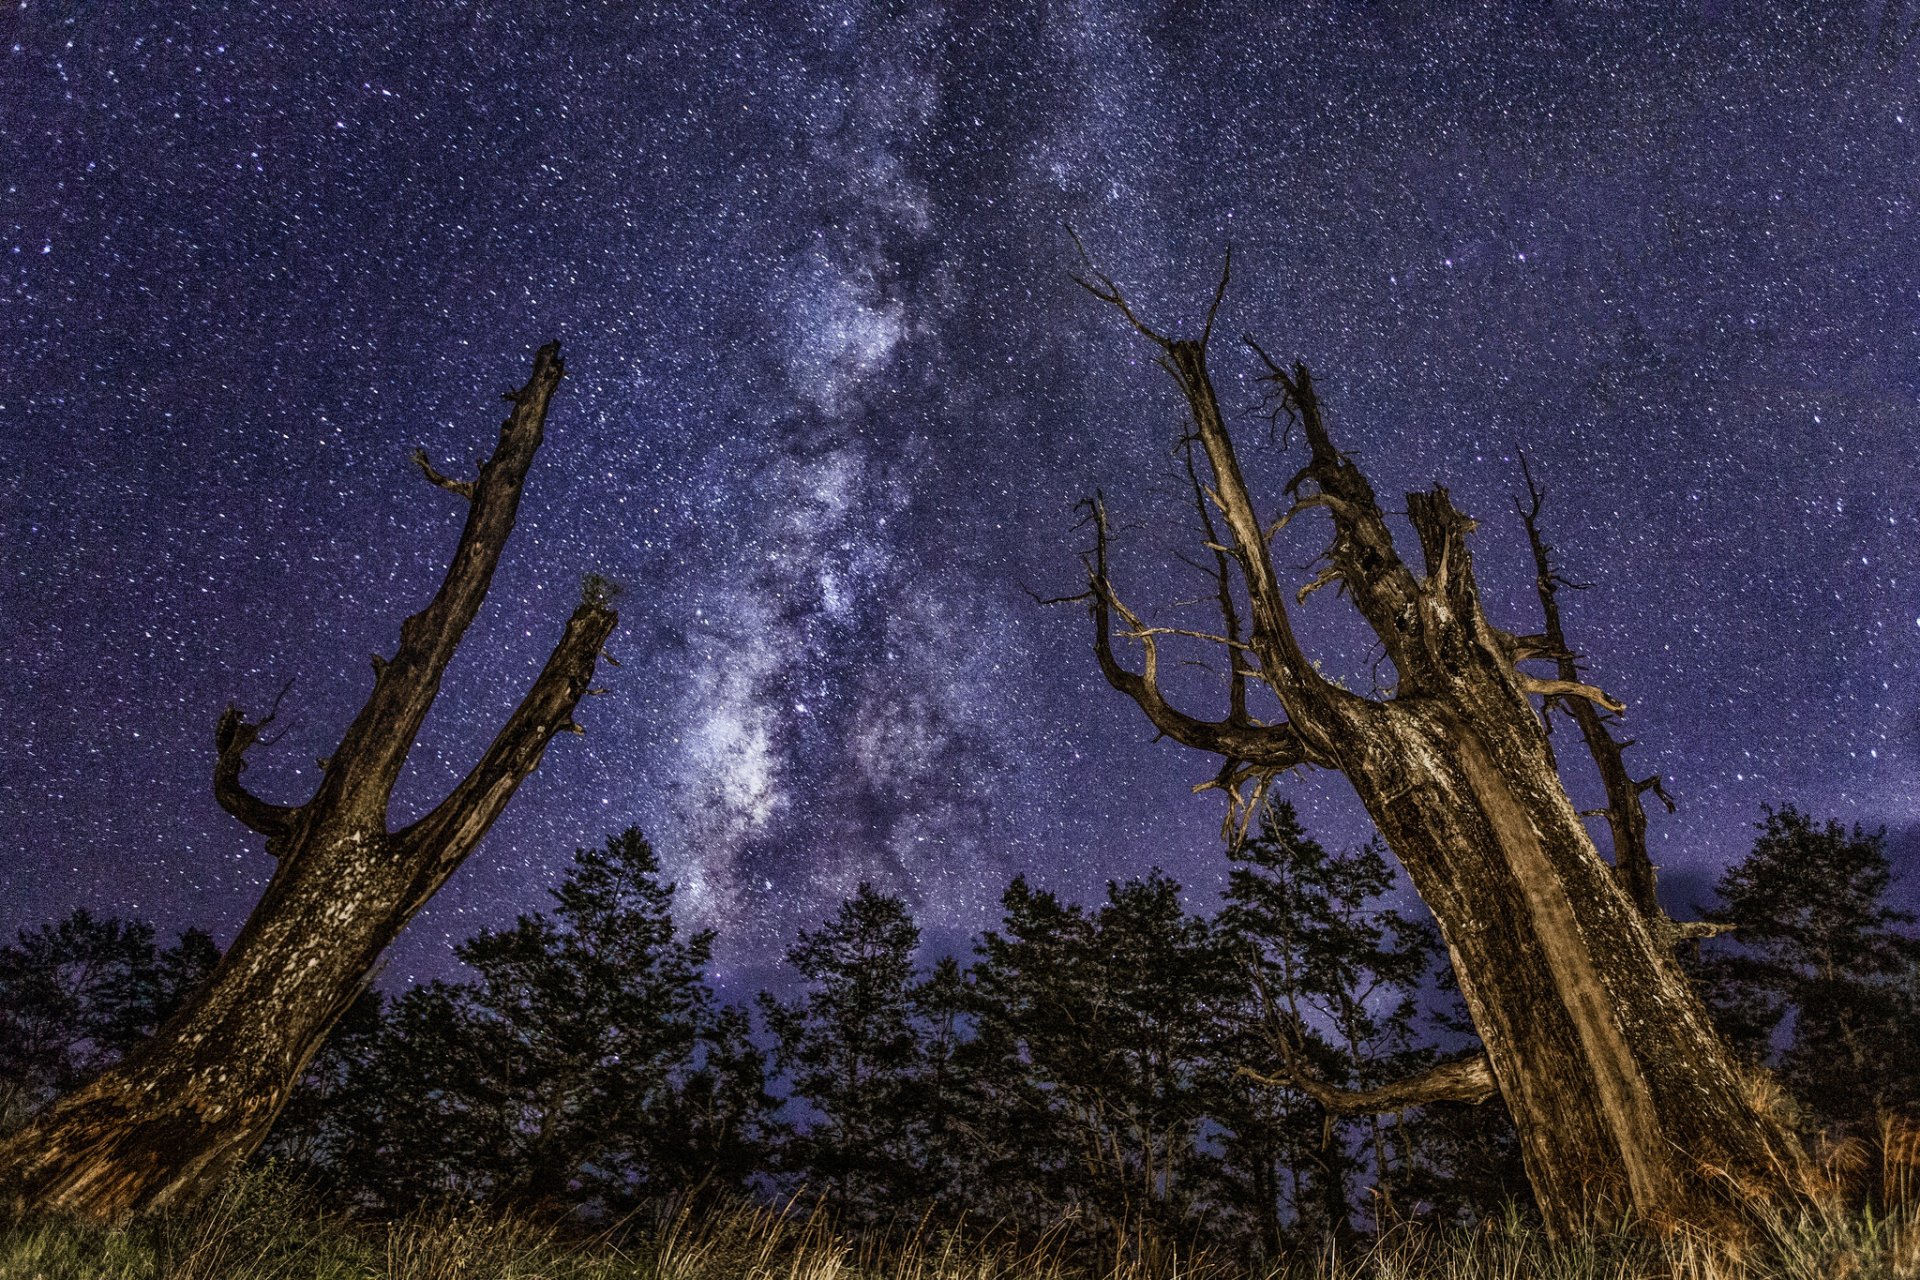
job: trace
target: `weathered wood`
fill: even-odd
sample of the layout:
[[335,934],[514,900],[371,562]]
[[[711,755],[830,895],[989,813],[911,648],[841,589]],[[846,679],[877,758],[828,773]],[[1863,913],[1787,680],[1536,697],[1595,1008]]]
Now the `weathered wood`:
[[1297,1089],[1333,1115],[1376,1115],[1402,1111],[1436,1102],[1481,1103],[1499,1093],[1488,1057],[1482,1052],[1440,1063],[1420,1072],[1372,1088],[1356,1090],[1329,1085],[1300,1068],[1296,1060],[1288,1059],[1288,1070],[1275,1076],[1242,1065],[1235,1072],[1267,1087]]
[[269,804],[244,789],[240,776],[261,728],[230,707],[218,722],[214,787],[218,803],[266,841],[279,861],[261,899],[203,990],[123,1062],[60,1101],[0,1147],[0,1199],[15,1210],[60,1211],[105,1222],[196,1196],[258,1147],[312,1054],[369,980],[384,948],[471,852],[558,731],[567,729],[617,617],[603,591],[590,587],[535,681],[474,769],[427,817],[399,832],[388,830],[388,798],[452,655],[482,602],[516,517],[526,474],[541,443],[549,402],[563,372],[556,343],[539,351],[529,383],[506,396],[514,407],[475,483],[429,477],[472,503],[445,578],[428,606],[402,623],[400,645],[391,660],[376,659],[374,689],[331,756],[313,798],[298,807]]
[[[1557,704],[1575,721],[1608,797],[1604,815],[1609,825],[1615,874],[1630,899],[1651,921],[1668,924],[1657,899],[1657,871],[1647,844],[1647,816],[1641,796],[1651,790],[1672,813],[1675,807],[1658,774],[1635,780],[1624,763],[1627,744],[1613,736],[1598,707],[1589,699],[1548,696],[1541,712],[1547,718]],[[1579,659],[1567,643],[1558,597],[1561,588],[1582,586],[1558,575],[1551,562],[1552,551],[1539,524],[1544,498],[1524,454],[1519,455],[1529,501],[1514,501],[1527,533],[1536,568],[1536,591],[1541,603],[1544,623],[1540,656],[1552,658],[1560,678],[1571,685],[1580,681]]]
[[[1264,525],[1245,481],[1207,369],[1207,341],[1168,338],[1142,321],[1113,280],[1090,269],[1081,283],[1154,344],[1182,392],[1213,482],[1209,487],[1247,603],[1253,676],[1270,688],[1286,715],[1276,723],[1209,722],[1172,707],[1156,684],[1152,629],[1122,603],[1110,577],[1106,522],[1096,520],[1097,548],[1088,565],[1097,659],[1110,684],[1130,696],[1162,734],[1226,759],[1219,780],[1264,782],[1282,768],[1319,765],[1344,773],[1438,922],[1497,1085],[1515,1119],[1535,1195],[1551,1231],[1722,1219],[1745,1203],[1799,1195],[1804,1158],[1789,1132],[1757,1107],[1670,954],[1671,936],[1633,902],[1595,849],[1559,778],[1532,694],[1619,704],[1575,678],[1543,682],[1516,666],[1549,646],[1501,631],[1483,617],[1467,539],[1475,523],[1454,507],[1444,487],[1407,495],[1407,515],[1421,547],[1422,572],[1404,562],[1365,475],[1333,445],[1308,368],[1277,364],[1248,339],[1274,395],[1270,408],[1303,428],[1311,459],[1288,487],[1292,510]],[[1395,680],[1389,695],[1364,697],[1321,678],[1297,641],[1269,542],[1296,515],[1323,510],[1334,529],[1323,570],[1305,590],[1337,582],[1383,646]],[[1142,641],[1147,665],[1135,673],[1112,652],[1115,615]]]

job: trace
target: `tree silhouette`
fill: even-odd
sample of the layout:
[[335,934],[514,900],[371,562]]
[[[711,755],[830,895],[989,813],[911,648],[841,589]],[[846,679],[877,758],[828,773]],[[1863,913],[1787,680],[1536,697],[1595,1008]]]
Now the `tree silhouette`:
[[332,1121],[340,1175],[396,1210],[449,1191],[530,1212],[588,1211],[605,1215],[735,1173],[746,1160],[725,1150],[726,1133],[701,1124],[724,1100],[699,1072],[725,1073],[724,1056],[739,1052],[737,1018],[722,1018],[703,979],[713,936],[705,931],[681,939],[671,914],[672,886],[659,882],[657,855],[638,830],[628,829],[598,848],[578,850],[548,913],[524,913],[510,929],[481,931],[455,950],[476,975],[470,982],[428,984],[401,995],[369,1053],[351,1069]]
[[206,931],[188,928],[172,946],[158,950],[151,925],[95,916],[83,909],[53,924],[20,932],[14,943],[0,949],[0,1134],[11,1130],[52,1101],[117,1061],[143,1040],[203,982],[218,960],[218,951]]
[[915,953],[920,936],[902,901],[863,882],[822,929],[802,933],[786,960],[808,985],[801,996],[786,1002],[764,993],[760,1003],[768,1028],[776,1038],[775,1061],[790,1078],[793,1094],[812,1109],[814,1122],[794,1141],[790,1158],[813,1192],[853,1220],[872,1223],[891,1217],[902,1201],[912,1204],[921,1198],[910,1106],[920,1065],[915,1025]]

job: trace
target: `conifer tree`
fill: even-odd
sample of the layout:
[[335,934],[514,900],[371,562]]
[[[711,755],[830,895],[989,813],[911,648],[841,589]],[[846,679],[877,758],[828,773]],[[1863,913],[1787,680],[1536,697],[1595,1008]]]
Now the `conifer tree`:
[[920,935],[902,900],[863,882],[832,919],[817,931],[803,932],[786,959],[807,984],[804,994],[788,1002],[763,992],[761,1004],[767,1026],[776,1038],[775,1061],[791,1080],[793,1094],[811,1108],[814,1122],[792,1142],[789,1169],[801,1175],[810,1191],[856,1222],[874,1224],[924,1197],[909,1110],[920,1065],[915,1027],[915,954]]
[[1735,927],[1731,937],[1713,942],[1695,966],[1717,1020],[1730,1040],[1752,1061],[1776,1061],[1785,1081],[1818,1124],[1866,1127],[1878,1110],[1920,1105],[1920,1066],[1913,1051],[1920,1029],[1913,998],[1920,953],[1914,916],[1888,904],[1891,872],[1883,833],[1819,822],[1789,805],[1767,810],[1751,853],[1719,878],[1715,887],[1723,905],[1709,915]]
[[1097,1003],[1085,962],[1092,927],[1084,912],[1016,876],[1002,896],[1003,917],[1000,929],[986,931],[976,943],[976,959],[969,971],[973,1036],[959,1051],[978,1114],[974,1130],[979,1171],[967,1209],[988,1221],[1004,1221],[1036,1234],[1068,1218],[1082,1192],[1084,1164],[1074,1121],[1059,1081],[1073,1079],[1081,1064],[1074,1059],[1081,1038],[1092,1033],[1090,1014]]
[[982,1172],[977,1137],[981,1102],[968,1070],[967,1054],[974,996],[969,978],[954,957],[942,956],[912,991],[918,1067],[909,1096],[909,1108],[913,1116],[920,1177],[933,1203],[955,1214],[964,1213]]
[[1152,1250],[1197,1241],[1209,1227],[1195,1149],[1205,1111],[1201,1079],[1225,969],[1207,922],[1184,911],[1178,884],[1159,872],[1109,887],[1107,901],[1095,912],[1068,905],[1016,878],[1004,896],[1003,929],[983,935],[973,976],[978,1037],[968,1050],[975,1083],[989,1103],[987,1179],[999,1195],[998,1213],[1040,1231],[1071,1220],[1084,1244],[1117,1265],[1129,1258],[1150,1263]]
[[750,1101],[762,1082],[737,1014],[718,1013],[703,978],[713,936],[705,931],[681,938],[671,914],[673,886],[660,882],[657,855],[638,830],[628,829],[597,849],[579,849],[548,913],[529,913],[508,930],[480,932],[456,949],[476,980],[416,986],[395,1000],[369,1056],[350,1070],[341,1120],[343,1174],[392,1208],[451,1192],[545,1212],[585,1206],[604,1213],[739,1175],[753,1161],[731,1145],[752,1141],[755,1119]]
[[[1420,988],[1435,964],[1434,942],[1415,920],[1381,903],[1394,882],[1393,872],[1377,842],[1336,854],[1308,835],[1289,802],[1272,805],[1258,834],[1232,847],[1227,899],[1218,921],[1224,947],[1244,966],[1248,990],[1231,1050],[1272,1078],[1354,1091],[1376,1087],[1432,1060],[1414,1036]],[[1337,1116],[1297,1083],[1275,1099],[1253,1100],[1229,1089],[1224,1098],[1236,1105],[1226,1152],[1244,1163],[1248,1188],[1285,1182],[1298,1228],[1337,1235],[1349,1232],[1353,1193],[1365,1190],[1362,1201],[1375,1216],[1392,1207],[1395,1165],[1404,1164],[1404,1123],[1392,1129],[1378,1116]],[[1280,1243],[1278,1222],[1262,1227],[1270,1246]]]

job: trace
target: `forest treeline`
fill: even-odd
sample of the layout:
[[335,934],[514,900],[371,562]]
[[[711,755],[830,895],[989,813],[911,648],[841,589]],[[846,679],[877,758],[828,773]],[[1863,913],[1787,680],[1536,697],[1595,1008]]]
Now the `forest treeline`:
[[[741,1196],[827,1206],[849,1227],[906,1231],[926,1217],[1123,1256],[1162,1249],[1232,1251],[1254,1262],[1402,1218],[1472,1220],[1527,1207],[1529,1190],[1503,1104],[1438,1103],[1389,1116],[1333,1115],[1301,1083],[1365,1090],[1476,1047],[1432,921],[1390,905],[1395,876],[1380,844],[1329,850],[1281,803],[1235,850],[1219,909],[1196,915],[1163,873],[1111,884],[1103,901],[1080,906],[1016,877],[1003,895],[1003,918],[962,957],[919,963],[920,933],[904,901],[865,885],[787,952],[793,983],[748,1004],[723,1004],[708,981],[713,934],[679,928],[655,850],[633,829],[577,853],[547,908],[459,944],[469,978],[362,996],[313,1060],[262,1152],[342,1208],[392,1215],[449,1197],[592,1223]],[[1699,946],[1686,964],[1722,1031],[1803,1131],[1870,1146],[1882,1116],[1920,1109],[1920,945],[1913,917],[1892,907],[1885,837],[1784,809],[1767,811],[1750,854],[1718,879],[1716,918],[1736,931]],[[209,974],[219,955],[209,934],[191,929],[163,948],[150,925],[76,913],[0,947],[0,1124],[8,1131],[137,1045]]]

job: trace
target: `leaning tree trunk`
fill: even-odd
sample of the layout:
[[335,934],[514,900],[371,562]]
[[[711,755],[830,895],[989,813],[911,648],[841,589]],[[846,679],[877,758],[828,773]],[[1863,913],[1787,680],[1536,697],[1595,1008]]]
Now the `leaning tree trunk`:
[[[1513,1116],[1536,1197],[1550,1230],[1719,1220],[1744,1203],[1799,1194],[1804,1160],[1791,1134],[1755,1104],[1670,952],[1672,935],[1633,902],[1598,854],[1558,775],[1533,697],[1585,699],[1620,711],[1602,692],[1573,678],[1531,676],[1520,663],[1561,657],[1565,645],[1500,631],[1483,616],[1466,541],[1474,523],[1455,509],[1443,487],[1407,495],[1407,515],[1421,545],[1423,573],[1406,566],[1365,476],[1331,444],[1306,366],[1279,367],[1249,340],[1278,396],[1272,407],[1303,427],[1312,457],[1288,487],[1292,507],[1270,524],[1260,518],[1244,481],[1206,366],[1207,342],[1227,280],[1224,273],[1200,340],[1170,339],[1145,325],[1109,276],[1080,281],[1161,348],[1162,363],[1181,385],[1213,483],[1204,490],[1208,540],[1223,557],[1220,578],[1224,634],[1201,637],[1228,646],[1233,699],[1224,720],[1200,720],[1170,705],[1157,683],[1158,641],[1185,632],[1148,625],[1117,596],[1109,576],[1105,509],[1095,500],[1096,553],[1088,568],[1098,659],[1109,682],[1133,698],[1161,734],[1225,758],[1217,780],[1244,822],[1252,795],[1281,771],[1309,765],[1344,772],[1438,922],[1497,1085]],[[1297,592],[1296,604],[1324,585],[1342,588],[1383,645],[1397,682],[1389,695],[1364,697],[1323,678],[1297,642],[1269,543],[1294,517],[1316,509],[1330,516],[1334,535],[1321,574]],[[1431,1079],[1394,1091],[1394,1106],[1449,1096],[1474,1101],[1490,1092],[1484,1068],[1451,1063]],[[1246,712],[1247,681],[1269,686],[1286,717],[1268,724]],[[1114,654],[1114,631],[1141,644],[1143,669],[1126,668]],[[1245,591],[1245,636],[1223,561],[1230,557]]]
[[312,1054],[370,978],[382,950],[466,858],[560,729],[578,731],[571,718],[617,616],[594,579],[542,671],[470,773],[427,815],[398,832],[388,829],[389,796],[462,635],[478,611],[515,518],[527,472],[541,442],[549,401],[563,373],[556,343],[539,351],[530,382],[506,396],[514,407],[476,481],[454,480],[435,471],[422,450],[414,458],[430,481],[466,499],[471,507],[445,579],[430,604],[402,624],[399,647],[391,660],[374,656],[374,689],[329,760],[313,797],[301,806],[280,806],[255,797],[241,783],[245,754],[263,729],[230,707],[218,723],[214,790],[220,805],[265,840],[278,865],[259,903],[202,991],[123,1062],[59,1102],[0,1147],[0,1193],[17,1210],[57,1211],[107,1221],[199,1194],[258,1147]]

